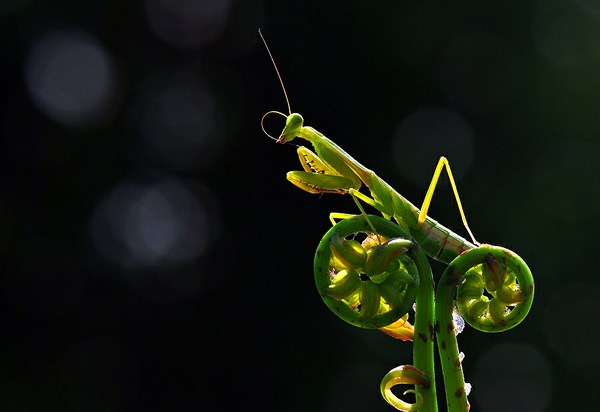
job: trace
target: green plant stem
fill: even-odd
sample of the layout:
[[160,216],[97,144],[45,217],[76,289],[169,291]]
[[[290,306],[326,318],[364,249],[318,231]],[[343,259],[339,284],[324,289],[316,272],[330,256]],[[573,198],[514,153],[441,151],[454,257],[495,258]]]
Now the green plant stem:
[[441,362],[445,388],[447,405],[447,410],[454,412],[468,412],[468,405],[463,374],[462,365],[459,356],[459,351],[452,317],[454,296],[456,291],[457,286],[462,277],[455,274],[455,264],[451,264],[444,272],[437,289],[436,298],[436,317],[435,330],[437,337],[438,348]]
[[416,386],[416,390],[423,396],[423,404],[419,411],[428,412],[438,412],[435,378],[434,347],[433,342],[434,334],[433,330],[435,318],[434,301],[434,289],[432,272],[428,261],[425,255],[416,244],[409,253],[417,267],[420,278],[419,288],[416,300],[415,319],[413,341],[413,362],[414,366],[425,374],[430,379],[430,385],[427,389],[421,386]]

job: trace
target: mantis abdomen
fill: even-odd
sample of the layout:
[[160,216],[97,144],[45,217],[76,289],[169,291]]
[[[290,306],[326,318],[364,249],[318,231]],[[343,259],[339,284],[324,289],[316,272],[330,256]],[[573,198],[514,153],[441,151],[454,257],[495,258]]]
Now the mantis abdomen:
[[459,235],[453,232],[429,217],[427,217],[422,227],[418,230],[410,230],[411,234],[427,255],[437,260],[447,264],[453,260],[459,255],[468,250],[475,248],[476,246]]

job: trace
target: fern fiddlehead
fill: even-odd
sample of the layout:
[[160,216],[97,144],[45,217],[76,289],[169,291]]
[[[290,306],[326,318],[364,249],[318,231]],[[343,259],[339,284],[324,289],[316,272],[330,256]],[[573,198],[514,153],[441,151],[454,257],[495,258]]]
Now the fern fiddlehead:
[[[413,344],[413,365],[405,365],[395,368],[386,375],[381,384],[381,390],[385,399],[399,410],[437,411],[434,375],[433,344],[434,296],[431,270],[426,257],[407,232],[392,222],[377,216],[367,216],[379,235],[371,234],[372,230],[365,216],[357,216],[341,221],[330,229],[321,241],[315,255],[314,265],[315,283],[324,302],[338,317],[355,326],[365,328],[385,328],[405,320],[410,309],[416,304]],[[391,387],[403,383],[416,385],[417,403],[410,404],[399,399],[391,391]],[[369,235],[362,244],[351,238],[361,233]]]
[[525,262],[517,255],[507,249],[495,246],[483,245],[464,253],[452,261],[442,275],[436,293],[436,319],[435,328],[444,378],[448,411],[463,412],[468,411],[467,393],[462,368],[462,361],[459,354],[453,318],[455,303],[459,314],[468,324],[478,330],[488,332],[501,332],[515,327],[526,317],[532,305],[534,292],[534,283],[532,275]]

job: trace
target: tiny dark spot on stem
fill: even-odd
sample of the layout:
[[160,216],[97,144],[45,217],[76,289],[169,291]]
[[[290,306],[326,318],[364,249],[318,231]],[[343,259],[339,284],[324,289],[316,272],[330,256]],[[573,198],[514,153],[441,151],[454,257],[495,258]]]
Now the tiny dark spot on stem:
[[454,395],[457,398],[461,398],[463,396],[464,392],[464,387],[462,387],[457,390],[456,391]]
[[449,334],[450,333],[454,331],[454,325],[451,323],[450,322],[447,326],[447,330]]
[[427,343],[428,340],[426,335],[421,332],[418,332],[417,335],[417,337],[425,343]]
[[323,256],[324,252],[323,254],[323,251],[319,251],[321,250],[317,251],[317,255],[319,258]]
[[440,331],[440,326],[439,321],[436,321],[435,324],[434,329],[436,333],[439,333]]
[[334,306],[334,310],[338,312],[340,311],[340,307],[336,306],[335,308]]
[[462,275],[461,277],[460,273],[452,273],[448,278],[447,282],[446,280],[446,285],[450,287],[454,287],[458,285],[462,280]]
[[323,269],[322,267],[319,267],[318,266],[317,271],[321,273]]
[[446,343],[445,341],[441,341],[441,345],[440,343],[442,349],[445,350],[446,350]]

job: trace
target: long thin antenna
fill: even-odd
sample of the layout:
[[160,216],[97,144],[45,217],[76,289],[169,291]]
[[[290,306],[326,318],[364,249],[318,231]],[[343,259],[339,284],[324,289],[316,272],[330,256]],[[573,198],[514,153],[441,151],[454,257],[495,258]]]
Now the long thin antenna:
[[269,48],[260,30],[260,28],[258,31],[260,36],[263,41],[271,59],[275,69],[280,81],[284,94],[287,104],[289,113],[291,116],[291,109],[288,97],[280,74],[275,62]]

